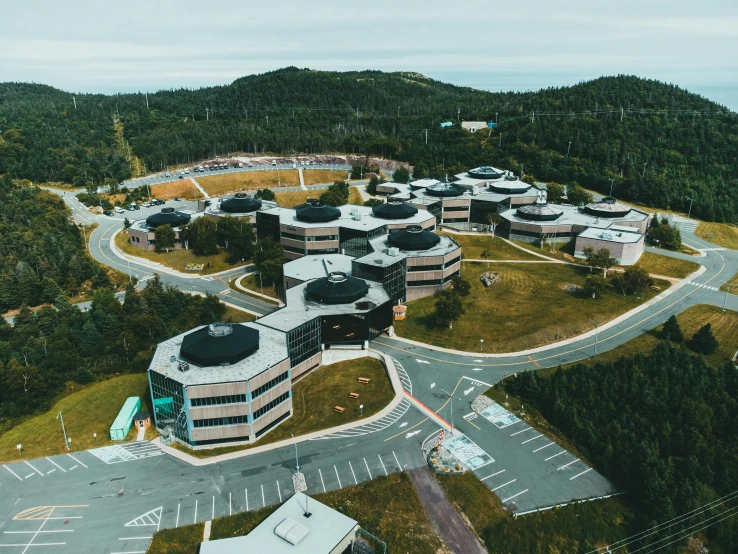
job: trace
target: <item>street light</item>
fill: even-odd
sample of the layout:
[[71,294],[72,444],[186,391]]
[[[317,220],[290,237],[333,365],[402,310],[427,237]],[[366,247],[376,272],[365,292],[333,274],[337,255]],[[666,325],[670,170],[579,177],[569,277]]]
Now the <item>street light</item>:
[[[451,418],[450,416],[451,422],[451,427],[454,428],[453,417],[453,399],[455,398],[452,394],[441,388],[440,390],[442,391],[449,397],[451,406],[450,405],[451,413]],[[456,397],[458,399],[460,400],[460,398]]]
[[22,458],[22,444],[18,443],[16,447],[19,453],[20,458]]
[[363,404],[361,404],[360,407],[360,417],[363,417]]
[[262,296],[264,295],[263,290],[262,276],[261,272],[255,272],[259,274],[260,286]]
[[483,347],[484,339],[480,339],[480,352],[482,351]]
[[70,438],[68,441],[67,437],[63,419],[62,411],[60,410],[56,418],[57,419],[61,421],[61,424],[64,437],[65,444],[65,448],[67,448],[69,443],[71,442]]
[[693,200],[694,199],[690,197],[689,200],[690,200],[690,204],[688,214],[688,219],[692,218],[691,217],[691,212]]
[[299,472],[299,461],[298,457],[297,444],[294,438],[294,434],[291,435],[294,443],[295,448],[296,462],[296,470],[298,474]]
[[612,178],[610,178],[611,183],[610,192],[609,196],[612,197],[612,193],[614,184],[614,179]]
[[598,330],[599,326],[597,322],[590,318],[589,317],[589,321],[595,324],[596,328],[595,336],[594,349],[594,356],[592,357],[596,357],[597,353],[597,352]]

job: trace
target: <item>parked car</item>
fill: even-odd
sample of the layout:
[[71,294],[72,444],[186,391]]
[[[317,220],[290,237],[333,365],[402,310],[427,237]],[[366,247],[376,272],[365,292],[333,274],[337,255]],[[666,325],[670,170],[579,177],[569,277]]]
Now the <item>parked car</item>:
[[124,213],[124,209],[123,209],[119,206],[115,206],[114,209],[115,212],[118,213]]
[[186,168],[184,171],[185,174],[189,174],[190,172],[189,168]]
[[277,164],[276,160],[273,160],[272,162],[272,166],[276,166]]
[[175,196],[174,201],[181,201],[181,198],[180,197],[176,197]]
[[109,216],[113,216],[114,215],[113,211],[109,210],[104,210],[103,213],[103,215]]
[[165,175],[166,178],[170,178],[170,176],[171,176],[169,172],[166,172]]
[[184,179],[184,175],[180,175],[179,174],[178,179]]
[[246,165],[249,167],[254,167],[252,163],[250,162]]
[[153,206],[157,206],[165,204],[165,201],[156,199],[154,199],[151,201],[151,205]]
[[152,205],[148,202],[144,202],[143,204],[142,202],[142,207],[143,207],[147,208],[151,206]]

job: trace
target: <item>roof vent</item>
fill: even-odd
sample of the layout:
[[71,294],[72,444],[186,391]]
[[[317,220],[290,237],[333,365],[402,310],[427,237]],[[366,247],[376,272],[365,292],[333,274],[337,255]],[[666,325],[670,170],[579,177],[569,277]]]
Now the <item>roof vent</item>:
[[189,363],[188,363],[184,361],[180,361],[178,364],[178,371],[183,372],[188,372],[190,368]]
[[224,323],[218,322],[216,323],[211,323],[208,327],[208,335],[215,337],[220,337],[230,335],[233,331],[232,325],[229,323]]
[[310,530],[308,527],[288,517],[286,518],[275,528],[274,533],[281,538],[293,545],[296,545],[309,534]]
[[172,207],[161,208],[161,213],[172,213],[176,210]]
[[390,247],[392,248],[388,248],[387,253],[388,257],[389,256],[395,257],[399,255],[399,248],[395,247]]

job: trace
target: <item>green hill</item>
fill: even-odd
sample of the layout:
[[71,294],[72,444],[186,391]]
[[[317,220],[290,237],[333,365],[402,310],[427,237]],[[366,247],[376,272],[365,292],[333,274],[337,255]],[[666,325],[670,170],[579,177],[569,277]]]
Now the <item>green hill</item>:
[[[693,197],[693,214],[704,219],[738,223],[737,167],[738,133],[736,114],[715,103],[672,85],[630,76],[604,77],[572,86],[525,93],[493,93],[442,83],[411,72],[324,72],[292,67],[238,79],[229,85],[192,90],[171,90],[148,94],[91,95],[66,93],[40,84],[0,83],[0,172],[37,181],[101,182],[106,178],[121,180],[131,175],[126,151],[116,140],[114,120],[121,120],[130,149],[152,169],[230,153],[350,152],[386,156],[414,164],[417,175],[441,176],[485,163],[534,175],[539,180],[575,183],[607,193],[613,178],[617,197],[658,207],[684,211]],[[456,121],[459,109],[462,120],[498,120],[498,129],[470,134],[457,125],[441,130],[441,121]]]

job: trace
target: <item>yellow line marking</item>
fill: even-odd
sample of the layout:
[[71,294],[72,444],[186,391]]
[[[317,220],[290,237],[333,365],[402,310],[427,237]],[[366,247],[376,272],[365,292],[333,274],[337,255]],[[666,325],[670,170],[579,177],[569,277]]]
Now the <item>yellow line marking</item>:
[[424,423],[424,422],[428,421],[429,418],[426,417],[425,419],[413,426],[407,429],[405,429],[399,433],[388,438],[383,441],[385,442],[401,435]]
[[529,354],[527,357],[537,368],[538,368],[542,367],[534,360],[533,359]]
[[48,519],[57,508],[78,508],[87,507],[90,505],[65,505],[61,506],[40,506],[27,509],[17,514],[12,520],[41,520]]

